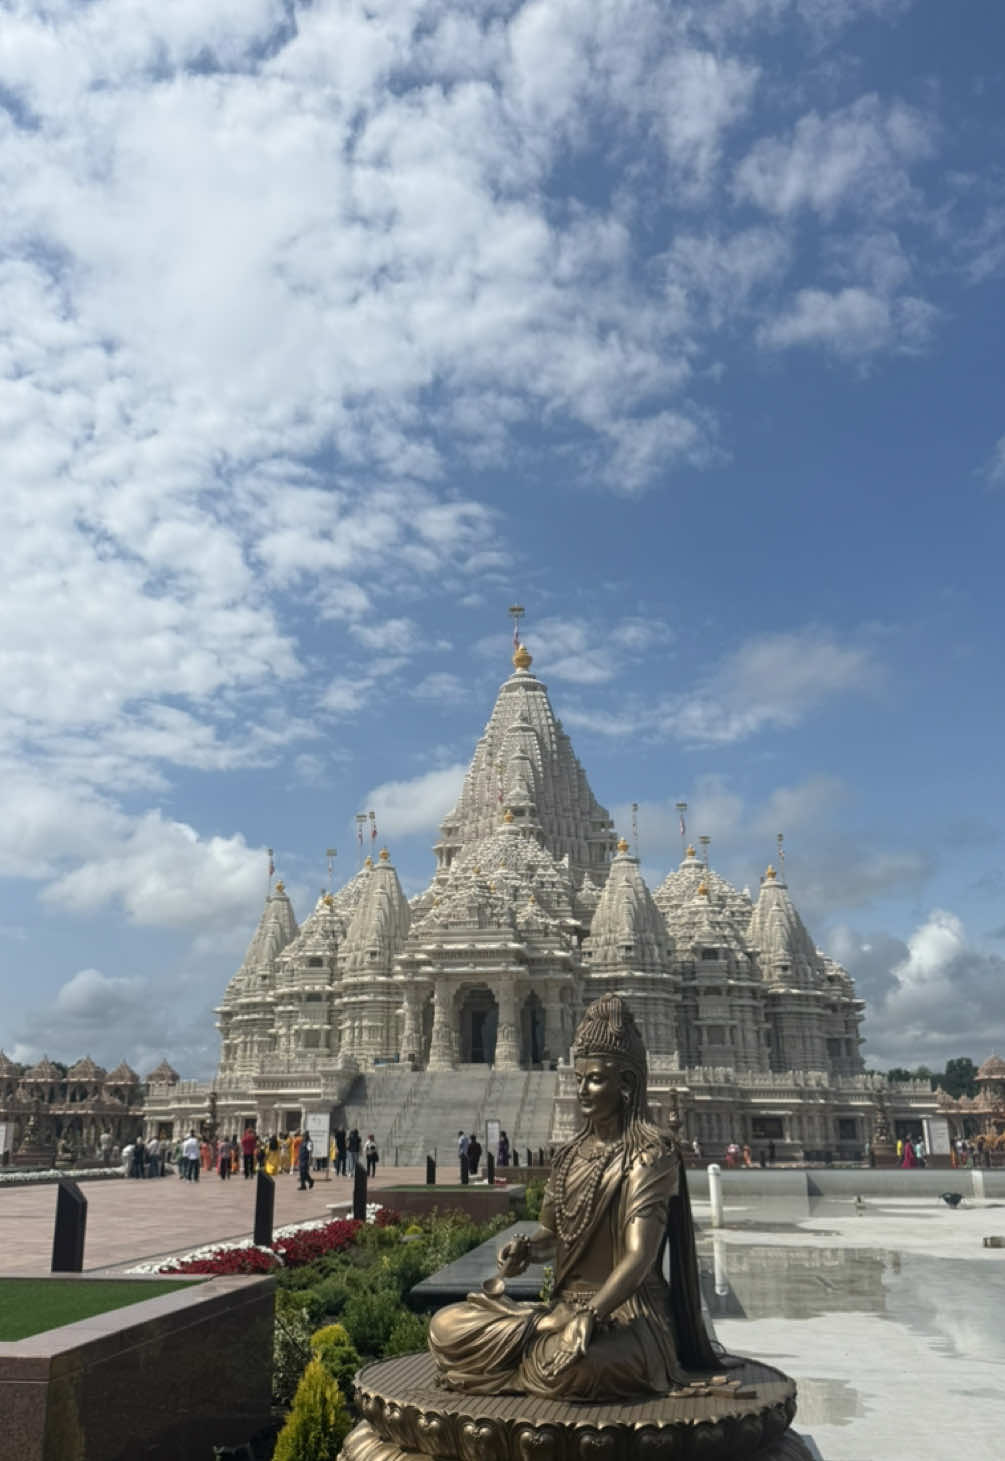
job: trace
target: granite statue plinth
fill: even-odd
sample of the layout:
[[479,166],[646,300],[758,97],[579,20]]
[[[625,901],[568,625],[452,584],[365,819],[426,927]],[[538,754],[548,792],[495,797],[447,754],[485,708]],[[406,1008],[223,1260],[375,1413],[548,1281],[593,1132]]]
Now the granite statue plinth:
[[739,1461],[743,1458],[774,1461],[807,1455],[793,1436],[789,1446],[779,1448],[795,1412],[795,1383],[776,1369],[746,1360],[731,1371],[729,1385],[700,1384],[696,1394],[688,1391],[629,1402],[600,1404],[551,1400],[525,1395],[480,1396],[446,1390],[439,1384],[436,1364],[427,1353],[374,1362],[357,1376],[357,1401],[364,1418],[343,1442],[343,1461],[404,1461],[420,1456],[445,1461],[637,1461]]

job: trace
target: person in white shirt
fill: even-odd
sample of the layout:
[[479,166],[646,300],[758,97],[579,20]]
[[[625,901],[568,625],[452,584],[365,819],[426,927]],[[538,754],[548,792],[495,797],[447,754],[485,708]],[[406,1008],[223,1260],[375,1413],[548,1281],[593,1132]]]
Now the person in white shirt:
[[193,1130],[182,1145],[182,1159],[185,1165],[185,1170],[183,1174],[189,1181],[199,1181],[200,1149],[199,1142]]

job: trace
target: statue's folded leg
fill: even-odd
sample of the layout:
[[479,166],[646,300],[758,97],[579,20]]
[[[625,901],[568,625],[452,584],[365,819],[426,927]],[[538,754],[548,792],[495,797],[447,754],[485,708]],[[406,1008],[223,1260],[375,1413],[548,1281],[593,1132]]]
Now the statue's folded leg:
[[519,1304],[507,1299],[496,1299],[482,1293],[471,1293],[465,1302],[449,1305],[437,1311],[431,1319],[428,1340],[429,1348],[448,1386],[471,1393],[494,1394],[521,1388],[515,1382],[527,1340],[545,1307],[539,1304]]

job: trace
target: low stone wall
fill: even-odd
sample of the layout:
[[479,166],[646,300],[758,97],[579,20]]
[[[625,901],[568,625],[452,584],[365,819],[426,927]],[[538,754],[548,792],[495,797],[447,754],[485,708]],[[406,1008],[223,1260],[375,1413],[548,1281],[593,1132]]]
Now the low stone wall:
[[[268,1424],[272,1368],[274,1281],[271,1277],[220,1277],[15,1342],[0,1343],[0,1461],[161,1461],[211,1461],[214,1446],[243,1444]],[[97,1276],[59,1274],[52,1281],[89,1283]]]
[[[968,1169],[936,1169],[864,1168],[820,1169],[722,1169],[723,1196],[726,1204],[742,1202],[746,1199],[792,1201],[846,1200],[858,1195],[878,1197],[936,1197],[944,1191],[958,1191],[969,1199],[973,1194],[973,1172]],[[700,1201],[708,1201],[708,1168],[688,1170],[688,1185],[691,1196]],[[1005,1198],[1005,1171],[992,1170],[983,1172],[985,1197],[999,1199]]]
[[[525,1188],[520,1184],[491,1187],[472,1183],[467,1186],[439,1185],[421,1185],[379,1190],[372,1194],[374,1200],[402,1215],[412,1214],[421,1215],[433,1212],[461,1211],[477,1222],[486,1221],[498,1215],[519,1208]],[[328,1204],[328,1212],[337,1217],[351,1215],[351,1199]]]

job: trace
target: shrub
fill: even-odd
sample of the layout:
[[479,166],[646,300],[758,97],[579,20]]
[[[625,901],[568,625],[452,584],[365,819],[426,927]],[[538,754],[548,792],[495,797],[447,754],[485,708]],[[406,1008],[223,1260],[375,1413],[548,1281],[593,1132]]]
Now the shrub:
[[403,1310],[399,1314],[391,1328],[383,1353],[387,1357],[424,1350],[426,1346],[429,1320],[409,1310]]
[[316,1331],[310,1338],[310,1346],[314,1355],[337,1383],[344,1397],[352,1397],[355,1376],[361,1365],[361,1359],[344,1326],[340,1324],[330,1324]]
[[339,1454],[342,1442],[353,1425],[340,1388],[318,1359],[310,1360],[298,1385],[289,1416],[277,1439],[272,1461],[335,1461]]
[[285,1407],[290,1404],[306,1365],[311,1357],[310,1340],[315,1324],[309,1312],[306,1296],[286,1294],[280,1291],[277,1295],[275,1315],[272,1385],[274,1402]]
[[356,1348],[364,1355],[379,1356],[383,1351],[395,1322],[401,1312],[401,1302],[397,1292],[384,1288],[364,1289],[352,1295],[343,1310],[342,1322]]
[[535,1220],[539,1218],[546,1185],[545,1181],[541,1179],[533,1179],[526,1184],[520,1212],[521,1220]]

